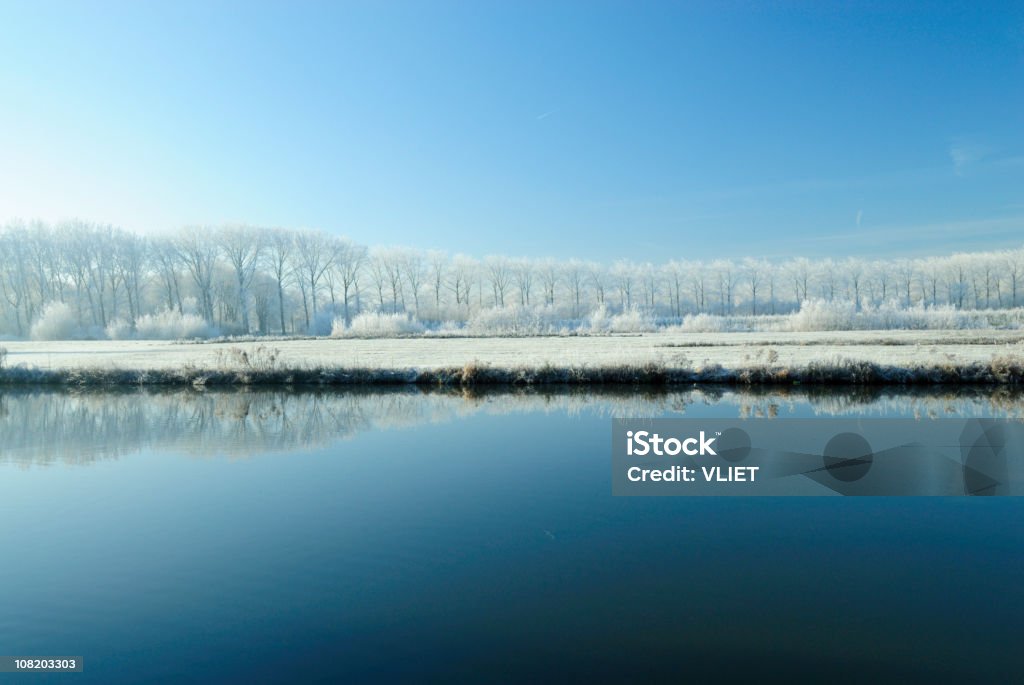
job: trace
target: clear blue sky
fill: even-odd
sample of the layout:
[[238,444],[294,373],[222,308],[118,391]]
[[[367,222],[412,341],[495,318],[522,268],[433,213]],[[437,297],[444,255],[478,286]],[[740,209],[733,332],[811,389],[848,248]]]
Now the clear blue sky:
[[308,2],[0,2],[0,219],[80,217],[145,230],[227,221],[318,227],[372,244],[405,244],[467,252],[662,260],[670,256],[928,253],[1024,244],[1024,4],[994,2],[793,4],[524,1]]

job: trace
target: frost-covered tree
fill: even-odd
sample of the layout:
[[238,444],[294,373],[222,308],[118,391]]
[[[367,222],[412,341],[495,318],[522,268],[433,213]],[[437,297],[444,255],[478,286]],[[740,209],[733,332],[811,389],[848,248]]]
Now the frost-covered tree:
[[265,238],[265,249],[263,253],[263,262],[273,281],[278,307],[278,319],[281,335],[285,334],[287,330],[285,311],[286,300],[285,291],[289,279],[296,271],[293,261],[295,253],[294,232],[279,228],[274,228],[267,231]]
[[1009,307],[1018,307],[1018,294],[1019,284],[1022,274],[1024,274],[1024,249],[1014,249],[1003,252],[1003,260],[1005,264],[1005,271],[1010,283],[1010,298]]
[[531,296],[534,280],[534,266],[530,260],[526,259],[517,259],[512,264],[512,277],[519,294],[520,306],[531,306]]
[[441,307],[442,295],[447,282],[448,258],[444,252],[437,250],[433,250],[428,254],[427,259],[428,278],[430,282],[430,286],[434,295],[435,313],[435,317],[440,317],[441,313]]
[[686,271],[685,265],[676,260],[670,260],[663,268],[663,276],[667,284],[672,315],[676,317],[682,317],[682,301],[683,283]]
[[728,260],[716,260],[711,265],[711,269],[716,277],[721,308],[720,311],[724,316],[732,313],[733,301],[733,291],[735,283],[735,269],[733,264]]
[[202,316],[209,323],[214,322],[213,295],[214,269],[219,251],[216,245],[210,238],[214,231],[209,227],[190,226],[182,230],[175,240],[178,258],[191,277],[197,290]]
[[[538,310],[530,315],[579,326],[600,308],[610,306],[609,316],[632,308],[657,317],[682,317],[690,313],[719,315],[788,312],[817,297],[853,305],[856,310],[948,305],[963,310],[1021,307],[1020,283],[1024,270],[1024,248],[912,259],[791,259],[780,264],[759,258],[702,262],[667,253],[660,263],[635,264],[621,259],[611,265],[567,259],[512,259],[498,255],[478,261],[468,256],[398,247],[370,249],[323,231],[264,230],[246,226],[189,227],[168,236],[136,234],[111,226],[75,220],[56,224],[10,221],[0,229],[0,334],[27,336],[47,310],[49,330],[74,331],[76,335],[133,335],[142,319],[145,331],[195,331],[196,325],[180,325],[181,317],[198,315],[210,325],[224,325],[226,331],[292,332],[322,327],[325,312],[349,326],[368,300],[383,312],[407,311],[428,326],[486,318],[487,309],[516,304]],[[71,321],[54,321],[57,314]]]
[[625,260],[619,260],[612,266],[611,275],[614,280],[616,288],[619,294],[620,306],[624,309],[630,309],[633,305],[633,299],[636,271],[636,266],[632,263]]
[[505,294],[511,285],[513,278],[513,271],[507,259],[500,256],[490,256],[484,259],[484,265],[486,272],[488,282],[492,291],[493,301],[495,306],[505,307]]
[[589,262],[586,267],[587,275],[587,280],[595,295],[597,307],[603,307],[606,303],[606,292],[608,280],[608,275],[607,271],[603,265],[595,262]]
[[334,254],[329,237],[324,232],[313,230],[301,230],[295,234],[296,270],[302,282],[305,321],[307,330],[311,327],[310,307],[305,305],[308,295],[314,317],[318,311],[318,303],[317,298],[320,285],[326,271],[331,268],[333,262]]
[[355,243],[347,239],[342,239],[336,242],[333,263],[339,277],[342,290],[344,323],[347,327],[351,322],[351,300],[358,297],[360,276],[368,259],[368,251],[366,247]]
[[570,300],[573,306],[573,318],[579,318],[582,314],[583,309],[582,307],[583,295],[586,279],[586,266],[579,260],[572,259],[565,265],[564,274],[564,281],[568,290]]
[[842,262],[842,270],[844,271],[849,288],[849,298],[853,303],[856,311],[860,311],[862,303],[862,292],[864,276],[864,265],[862,260],[854,257],[850,257]]
[[414,300],[414,313],[416,317],[420,318],[420,296],[428,275],[427,263],[425,257],[419,250],[406,249],[401,252],[399,259],[399,268]]
[[552,307],[555,303],[555,295],[556,289],[560,281],[560,271],[558,263],[552,259],[545,259],[540,262],[537,271],[544,294],[545,304]]
[[743,269],[748,288],[751,302],[751,314],[757,316],[757,302],[758,292],[763,282],[768,267],[763,261],[752,258],[748,258],[744,260]]
[[801,257],[793,260],[785,267],[791,278],[793,285],[794,298],[797,304],[799,304],[809,299],[809,289],[814,271],[814,267],[809,259]]
[[703,265],[699,263],[691,263],[688,267],[690,278],[690,285],[695,309],[698,314],[706,312],[706,292],[707,274]]
[[220,228],[215,234],[215,238],[234,273],[237,292],[237,305],[243,331],[248,333],[250,329],[249,310],[249,289],[256,275],[256,270],[263,252],[269,241],[268,231],[247,225],[231,225]]
[[476,263],[472,258],[461,254],[455,256],[447,272],[448,276],[447,285],[454,295],[456,308],[465,307],[468,312],[470,304],[470,286],[476,271]]

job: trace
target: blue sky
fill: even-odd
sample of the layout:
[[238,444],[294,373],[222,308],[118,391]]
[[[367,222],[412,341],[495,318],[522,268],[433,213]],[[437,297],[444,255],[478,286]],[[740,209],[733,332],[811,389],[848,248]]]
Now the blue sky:
[[13,217],[56,219],[77,216],[145,231],[224,221],[321,228],[372,244],[405,244],[467,253],[652,260],[675,257],[923,254],[1024,244],[1024,5],[995,3],[822,3],[488,2],[127,2],[0,2],[0,221]]

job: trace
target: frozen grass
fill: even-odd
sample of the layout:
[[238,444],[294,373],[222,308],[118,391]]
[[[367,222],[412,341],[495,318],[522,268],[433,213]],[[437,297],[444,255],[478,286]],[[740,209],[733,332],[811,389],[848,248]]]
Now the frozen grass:
[[832,333],[739,333],[693,334],[663,332],[629,335],[483,338],[451,337],[309,339],[191,344],[151,341],[4,342],[9,351],[0,383],[46,383],[79,387],[93,385],[301,385],[308,386],[401,385],[472,387],[505,385],[644,386],[720,383],[748,385],[823,384],[1018,384],[1024,356],[1024,331],[876,331]]
[[350,366],[283,365],[278,350],[261,346],[250,351],[239,348],[219,351],[217,364],[207,367],[188,365],[175,369],[142,370],[110,367],[44,369],[19,366],[0,370],[0,384],[38,384],[85,387],[96,386],[324,386],[409,385],[443,387],[514,386],[677,386],[701,384],[752,385],[938,385],[951,384],[1020,385],[1024,379],[1024,355],[1010,354],[993,357],[989,362],[912,364],[906,367],[846,359],[814,360],[801,367],[781,366],[772,352],[742,367],[728,368],[708,363],[699,367],[651,361],[639,364],[502,366],[471,362],[459,367],[417,368],[378,368]]

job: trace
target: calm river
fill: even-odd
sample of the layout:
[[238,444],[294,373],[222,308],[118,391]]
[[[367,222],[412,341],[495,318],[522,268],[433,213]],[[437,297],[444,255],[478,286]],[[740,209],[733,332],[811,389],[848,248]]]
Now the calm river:
[[3,392],[0,400],[0,655],[82,655],[83,674],[23,676],[25,682],[124,683],[157,682],[332,682],[639,678],[816,677],[835,682],[901,677],[1006,682],[1019,672],[1019,640],[1024,624],[1024,498],[611,497],[609,440],[612,417],[991,417],[1017,419],[1024,414],[1024,396],[1003,391],[762,393],[711,391],[643,394],[461,394],[401,392]]

